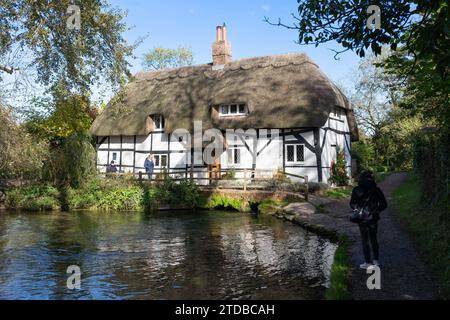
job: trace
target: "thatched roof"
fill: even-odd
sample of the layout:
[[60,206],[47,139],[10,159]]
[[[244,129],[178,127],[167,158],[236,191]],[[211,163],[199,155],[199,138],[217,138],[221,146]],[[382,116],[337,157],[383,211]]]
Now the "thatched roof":
[[[98,136],[117,135],[145,135],[149,133],[148,115],[161,113],[165,118],[165,129],[170,132],[178,128],[192,129],[193,120],[203,120],[203,128],[282,128],[319,127],[323,126],[334,106],[346,108],[353,140],[358,140],[358,135],[354,115],[348,100],[317,66],[304,54],[286,54],[237,60],[227,64],[220,70],[213,70],[211,64],[193,66],[157,71],[138,73],[128,85],[122,98],[113,99],[105,110],[95,121],[91,129],[93,134]],[[244,117],[220,119],[212,117],[212,106],[232,103],[246,103],[250,113]]]

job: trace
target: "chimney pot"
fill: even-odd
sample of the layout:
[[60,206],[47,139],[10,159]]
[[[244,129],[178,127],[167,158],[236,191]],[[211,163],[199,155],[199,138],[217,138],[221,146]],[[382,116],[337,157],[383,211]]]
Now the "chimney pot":
[[216,42],[213,43],[212,47],[213,65],[215,66],[220,65],[224,65],[231,62],[232,53],[231,52],[231,45],[228,41],[227,34],[227,28],[225,23],[222,24],[224,25],[216,27]]

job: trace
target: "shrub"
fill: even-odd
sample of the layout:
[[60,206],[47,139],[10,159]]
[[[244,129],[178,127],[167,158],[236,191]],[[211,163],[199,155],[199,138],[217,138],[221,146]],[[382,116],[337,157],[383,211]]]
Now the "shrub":
[[241,211],[248,211],[249,207],[249,206],[248,202],[244,200],[239,198],[229,197],[224,195],[214,194],[208,200],[207,206],[206,207],[211,209],[215,208],[216,209],[223,209]]
[[5,200],[5,204],[7,208],[12,209],[17,209],[35,211],[51,210],[59,208],[59,193],[57,189],[52,186],[48,185],[32,185],[30,186],[22,187],[18,187],[10,190],[6,193]]
[[347,175],[346,169],[347,165],[344,153],[341,151],[337,153],[337,158],[335,163],[332,163],[331,168],[331,176],[329,180],[329,182],[334,184],[338,186],[343,186],[348,185],[349,179]]

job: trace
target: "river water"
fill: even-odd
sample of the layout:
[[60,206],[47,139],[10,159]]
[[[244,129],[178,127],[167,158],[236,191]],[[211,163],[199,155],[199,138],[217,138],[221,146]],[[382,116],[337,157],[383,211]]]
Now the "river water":
[[[220,211],[182,212],[162,212],[157,214],[84,212],[77,211],[66,213],[0,213],[0,299],[321,299],[328,284],[331,266],[336,245],[289,223],[271,217]],[[67,289],[67,268],[72,265],[79,266],[81,273],[81,289]]]

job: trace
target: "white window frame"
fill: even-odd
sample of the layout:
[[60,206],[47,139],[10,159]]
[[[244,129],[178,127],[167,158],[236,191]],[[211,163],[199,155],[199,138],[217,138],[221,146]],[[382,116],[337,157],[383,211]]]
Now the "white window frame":
[[[154,162],[154,167],[157,168],[168,168],[169,166],[168,160],[169,162],[168,154],[155,154],[154,157],[155,161]],[[166,166],[162,166],[161,164],[162,162],[161,160],[164,156],[166,159]],[[158,157],[158,161],[157,159]]]
[[[151,116],[154,124],[154,131],[163,131],[165,126],[165,120],[163,116],[164,115],[159,114],[155,114]],[[160,127],[157,127],[157,119],[159,119]]]
[[[286,163],[297,164],[306,162],[305,161],[305,144],[295,143],[289,143],[285,145],[285,147]],[[294,161],[292,161],[288,160],[288,146],[293,146],[294,148]],[[302,146],[303,150],[303,160],[298,160],[297,155],[297,147],[300,147],[298,146]]]
[[[227,163],[230,165],[238,166],[242,164],[242,149],[244,148],[238,147],[231,147],[227,149]],[[239,152],[239,162],[235,162],[235,158],[236,150],[240,151]],[[231,161],[230,160],[231,157]],[[231,156],[230,155],[231,153]]]
[[[246,116],[248,113],[248,108],[246,104],[240,103],[236,103],[232,104],[223,104],[219,106],[219,117],[227,117]],[[240,112],[240,106],[243,106],[244,110],[244,112]],[[233,113],[231,112],[234,107],[236,108],[236,112]]]
[[340,108],[338,107],[334,107],[331,113],[330,114],[330,118],[341,120],[341,115],[342,113]]

